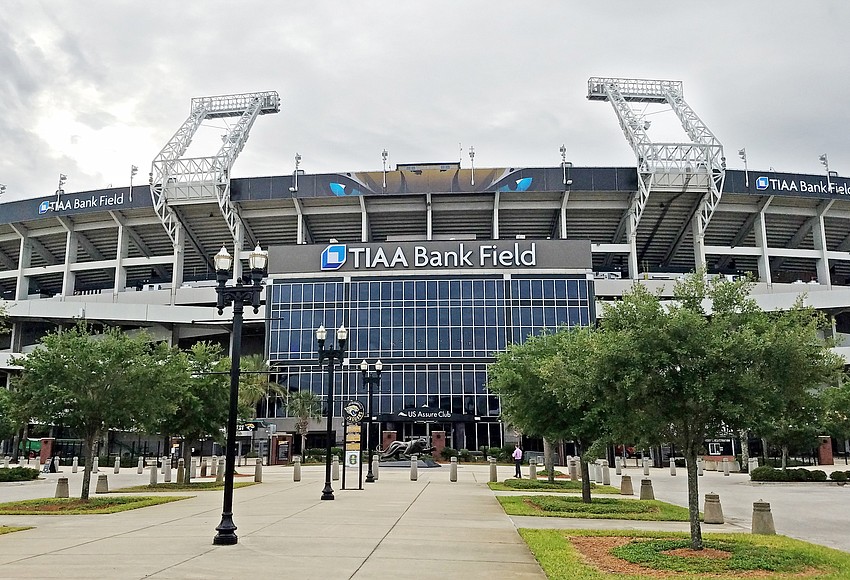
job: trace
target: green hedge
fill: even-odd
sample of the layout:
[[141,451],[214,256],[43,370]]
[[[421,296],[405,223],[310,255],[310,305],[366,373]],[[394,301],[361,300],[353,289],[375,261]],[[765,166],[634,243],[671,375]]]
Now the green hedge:
[[850,477],[850,471],[835,471],[830,474],[830,480],[837,482],[846,482]]
[[825,472],[821,470],[793,469],[782,470],[767,466],[762,466],[751,471],[751,481],[782,482],[820,482],[827,481],[827,476]]
[[8,482],[29,481],[37,479],[39,476],[39,470],[25,467],[13,467],[11,468],[0,468],[0,482]]

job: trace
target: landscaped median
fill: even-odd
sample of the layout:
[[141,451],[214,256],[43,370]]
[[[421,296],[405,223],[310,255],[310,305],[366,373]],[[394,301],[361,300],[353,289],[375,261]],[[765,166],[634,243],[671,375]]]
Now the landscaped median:
[[33,527],[22,527],[4,526],[0,525],[0,535],[14,532],[27,530]]
[[[569,480],[556,480],[551,483],[547,480],[515,479],[509,479],[502,482],[493,482],[487,483],[492,491],[538,491],[568,493],[581,493],[582,489],[582,483]],[[610,486],[591,484],[591,494],[618,494],[620,489]]]
[[[167,483],[159,483],[151,485],[144,485],[127,487],[111,490],[111,493],[159,492],[181,492],[210,491],[219,491],[224,489],[224,482],[206,481],[208,482],[195,482],[187,484]],[[251,481],[234,483],[234,489],[239,488],[256,485],[256,482]]]
[[26,500],[0,504],[0,515],[68,515],[107,514],[135,509],[187,499],[194,496],[100,496],[83,500],[76,498],[49,498]]
[[498,496],[498,500],[507,514],[514,516],[538,516],[599,519],[618,519],[660,521],[688,521],[688,509],[683,507],[656,500],[646,500],[603,498],[593,498],[590,503],[584,503],[580,497],[539,495],[531,496]]
[[771,578],[813,578],[835,580],[850,578],[850,554],[781,536],[738,534],[705,534],[705,550],[691,551],[689,535],[682,533],[597,530],[564,530],[520,529],[520,533],[541,565],[550,580],[597,580],[612,579],[623,580],[658,577],[729,579],[746,577]]

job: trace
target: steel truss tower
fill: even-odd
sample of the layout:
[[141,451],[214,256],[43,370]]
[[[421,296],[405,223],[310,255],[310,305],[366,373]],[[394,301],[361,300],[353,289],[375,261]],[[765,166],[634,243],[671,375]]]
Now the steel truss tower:
[[[233,265],[237,265],[244,235],[244,226],[236,208],[230,200],[230,175],[232,166],[247,141],[250,129],[258,115],[277,113],[280,109],[280,99],[277,91],[262,92],[195,98],[191,99],[190,115],[151,163],[150,186],[154,208],[175,248],[175,253],[180,252],[182,224],[174,206],[205,203],[211,200],[216,201],[232,235],[237,259]],[[239,117],[237,121],[222,138],[223,144],[216,155],[209,157],[183,158],[196,132],[205,120],[223,117]],[[234,267],[234,276],[239,268]]]
[[[639,273],[636,246],[637,227],[652,191],[683,191],[703,194],[693,222],[693,237],[696,268],[705,267],[704,239],[705,231],[720,200],[725,179],[725,161],[723,146],[685,101],[681,81],[630,79],[593,77],[588,80],[588,99],[611,102],[622,130],[637,159],[638,190],[633,197],[626,226],[629,251],[629,275],[636,279]],[[675,143],[655,143],[648,137],[643,119],[633,108],[631,103],[658,103],[668,105],[676,115],[691,142]]]

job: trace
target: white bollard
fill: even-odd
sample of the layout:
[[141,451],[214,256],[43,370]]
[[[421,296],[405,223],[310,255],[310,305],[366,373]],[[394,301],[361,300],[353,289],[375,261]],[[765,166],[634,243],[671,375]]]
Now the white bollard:
[[615,456],[615,475],[622,475],[622,458],[618,456]]
[[611,485],[610,473],[610,469],[607,460],[602,460],[602,467],[601,465],[602,473],[602,481],[603,485]]
[[375,455],[372,460],[372,467],[373,477],[376,482],[379,478],[379,467],[380,463],[379,456]]
[[255,463],[254,482],[258,483],[262,483],[263,479],[263,464],[262,459],[258,458]]
[[197,477],[198,467],[198,463],[197,458],[193,457],[192,457],[190,461],[190,480],[194,479]]
[[531,458],[529,461],[529,480],[537,480],[537,464],[535,458]]
[[150,478],[149,485],[156,485],[158,482],[158,467],[155,461],[150,464]]
[[93,460],[92,469],[92,473],[98,473],[99,471],[99,458],[94,456]]
[[332,480],[337,481],[340,479],[340,465],[338,456],[333,455],[332,460]]
[[164,457],[164,482],[169,483],[172,481],[172,471],[171,462],[169,457]]
[[60,460],[59,456],[57,456],[52,459],[54,466],[54,471],[58,473],[62,470],[58,469],[60,468]]
[[578,469],[576,460],[572,457],[569,462],[569,474],[571,481],[578,481],[579,478],[578,473]]
[[596,468],[596,464],[594,463],[588,463],[588,472],[591,483],[596,483],[596,474],[597,476]]
[[645,457],[643,459],[643,473],[646,477],[650,475],[649,463],[649,459]]
[[489,461],[489,482],[498,482],[497,475],[497,470],[496,459],[490,456]]
[[730,474],[730,462],[728,458],[723,458],[723,475],[725,476],[729,476]]
[[11,459],[9,456],[5,456],[4,459],[4,468],[8,469],[9,468],[10,460]]
[[219,483],[223,482],[224,480],[226,469],[226,457],[221,457],[218,462],[218,466],[216,472],[216,482]]
[[200,478],[204,478],[208,476],[208,465],[206,457],[201,459],[200,474]]
[[450,457],[450,482],[457,482],[457,474],[458,462],[457,457]]
[[671,455],[670,460],[670,475],[672,476],[676,476],[676,465],[675,460]]
[[137,474],[142,474],[144,470],[144,457],[140,456],[138,460],[137,469]]
[[217,477],[218,463],[218,458],[216,455],[212,455],[210,462],[209,469],[210,470],[208,475],[211,477]]
[[183,485],[187,483],[186,480],[186,474],[185,459],[181,457],[178,458],[177,475],[177,482],[179,485]]
[[114,464],[114,468],[113,470],[114,474],[118,474],[120,471],[120,458],[116,457]]
[[301,456],[294,456],[293,482],[301,482]]
[[72,462],[72,473],[76,473],[78,472],[79,462],[79,458],[76,456],[74,456]]
[[410,460],[410,481],[418,481],[418,455],[412,454]]
[[703,476],[704,474],[704,461],[702,458],[698,458],[697,461],[697,472],[698,476]]
[[759,462],[758,458],[749,458],[748,465],[748,472],[751,474],[753,470],[758,468],[759,466]]

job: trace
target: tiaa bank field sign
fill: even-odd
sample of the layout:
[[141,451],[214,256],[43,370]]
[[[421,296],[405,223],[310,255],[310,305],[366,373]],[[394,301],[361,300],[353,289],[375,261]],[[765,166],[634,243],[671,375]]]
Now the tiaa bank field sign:
[[444,270],[563,269],[588,269],[592,266],[590,240],[493,240],[489,241],[453,241],[368,244],[333,243],[326,246],[318,245],[274,246],[269,249],[269,274],[325,272],[346,272]]

